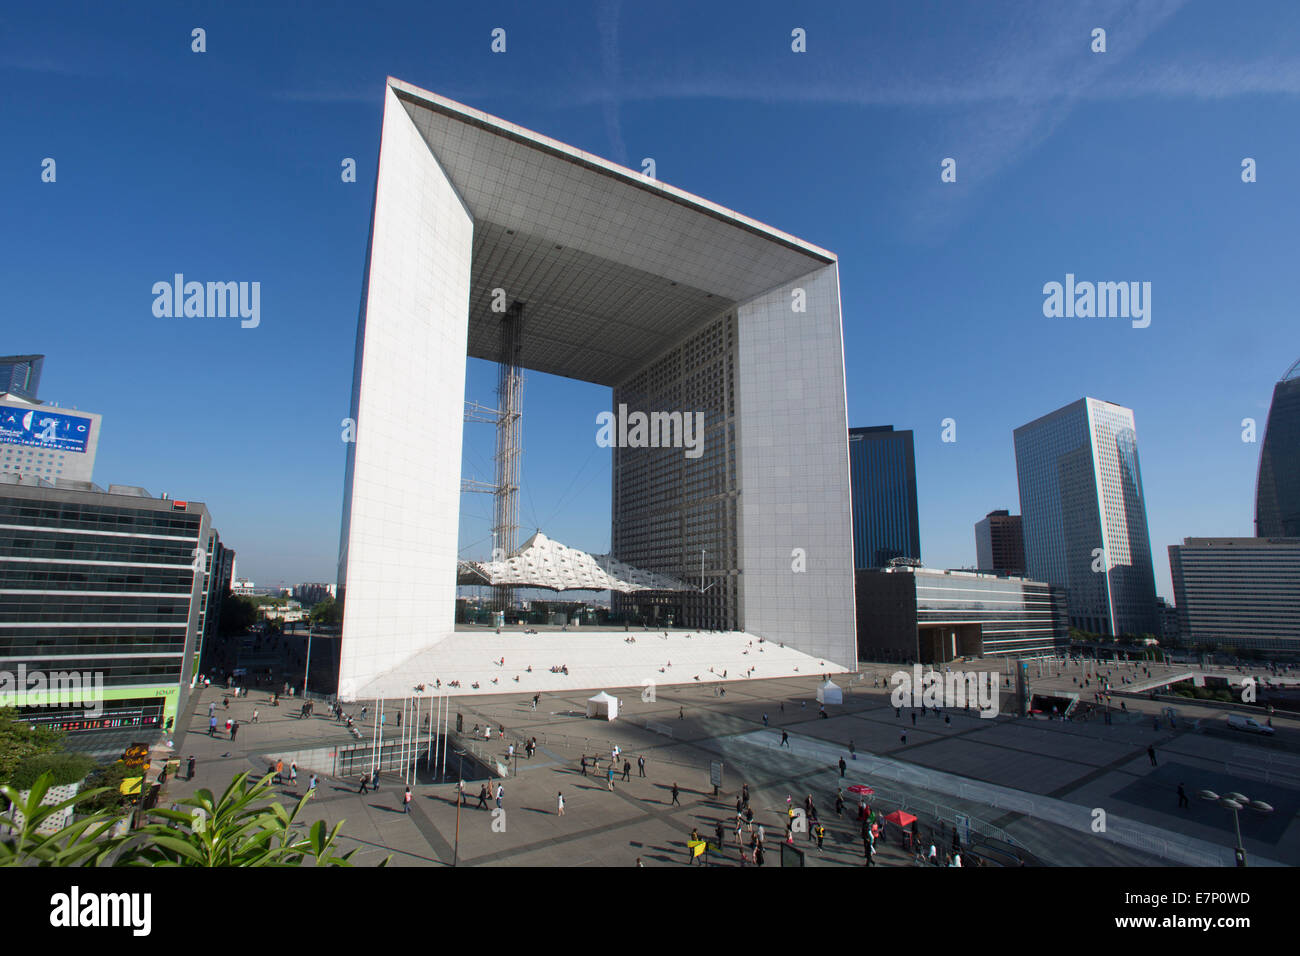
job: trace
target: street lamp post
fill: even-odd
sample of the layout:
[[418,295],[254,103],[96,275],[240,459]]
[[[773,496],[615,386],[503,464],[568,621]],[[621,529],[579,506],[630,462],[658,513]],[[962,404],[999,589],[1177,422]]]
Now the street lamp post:
[[1198,792],[1198,798],[1214,803],[1231,811],[1233,815],[1236,840],[1235,853],[1237,867],[1247,866],[1247,859],[1241,836],[1239,821],[1239,812],[1245,808],[1261,814],[1272,813],[1274,808],[1264,801],[1252,800],[1238,792],[1231,792],[1222,796],[1210,790],[1202,790]]
[[463,762],[461,759],[466,751],[457,749],[456,753],[458,757],[458,773],[457,808],[453,863],[453,867],[457,866],[458,860],[459,834],[460,824],[460,810],[463,799]]
[[309,629],[306,654],[306,661],[304,670],[303,687],[303,696],[304,702],[307,698],[311,650],[311,644],[314,627],[309,620]]

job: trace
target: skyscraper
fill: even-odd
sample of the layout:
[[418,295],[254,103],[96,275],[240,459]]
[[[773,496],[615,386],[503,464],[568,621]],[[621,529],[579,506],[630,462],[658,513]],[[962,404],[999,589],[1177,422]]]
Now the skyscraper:
[[1158,628],[1153,570],[1137,449],[1134,416],[1129,408],[1085,397],[1014,430],[1014,439],[1028,576],[1066,588],[1071,626],[1093,633],[1120,634],[1154,633]]
[[0,393],[7,393],[30,402],[36,402],[44,356],[39,355],[0,356]]
[[913,435],[911,430],[895,431],[892,426],[849,428],[850,481],[855,569],[866,569],[886,566],[891,558],[906,557],[921,560]]
[[1009,514],[1008,510],[994,510],[975,525],[977,557],[977,570],[1019,575],[1025,572],[1024,546],[1021,516]]
[[1256,497],[1256,536],[1262,538],[1285,537],[1300,537],[1300,360],[1297,360],[1275,386],[1261,450]]

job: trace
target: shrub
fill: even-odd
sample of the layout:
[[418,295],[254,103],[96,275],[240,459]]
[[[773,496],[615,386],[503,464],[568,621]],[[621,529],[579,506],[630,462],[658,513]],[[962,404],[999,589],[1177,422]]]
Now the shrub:
[[82,781],[97,763],[85,754],[57,752],[35,755],[25,758],[14,771],[9,782],[11,786],[18,790],[30,790],[37,779],[48,771],[52,778],[51,786],[62,786]]

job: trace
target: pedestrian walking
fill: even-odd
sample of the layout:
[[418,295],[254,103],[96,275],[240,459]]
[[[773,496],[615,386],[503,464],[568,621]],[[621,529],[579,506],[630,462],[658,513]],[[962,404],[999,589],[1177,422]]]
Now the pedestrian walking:
[[406,786],[403,798],[403,812],[409,814],[409,810],[412,798],[412,794],[409,786]]
[[843,779],[846,773],[847,764],[843,757],[840,757],[838,762],[840,778]]
[[192,755],[188,757],[187,766],[187,780],[194,780],[196,769],[196,758]]
[[780,746],[790,747],[789,743],[788,734],[785,730],[782,730],[781,741]]
[[486,784],[482,784],[478,798],[478,804],[476,808],[486,810],[488,809],[487,800],[488,802],[489,793]]
[[380,788],[379,784],[380,780],[380,773],[378,767],[376,767],[372,774],[371,786],[374,791],[378,792]]
[[725,830],[723,822],[720,818],[715,825],[716,850],[721,854],[724,848],[724,834]]
[[1157,766],[1157,760],[1155,751],[1153,746],[1149,744],[1147,751],[1150,761],[1152,767]]
[[360,775],[359,782],[359,787],[358,794],[364,794],[368,793],[368,781],[369,779],[367,774],[364,773]]
[[502,808],[504,793],[504,788],[502,784],[498,783],[496,791],[496,805],[498,809]]
[[765,727],[769,726],[769,721],[768,714],[764,713],[762,716],[762,722]]
[[915,709],[911,713],[911,717],[912,725],[915,726],[917,721],[917,715]]
[[612,763],[607,767],[607,787],[609,791],[614,791],[614,769]]
[[309,792],[313,791],[317,788],[318,782],[318,778],[316,774],[312,773],[309,778],[309,787],[308,785]]
[[581,772],[584,777],[587,775],[587,759],[584,753],[581,758]]
[[1189,807],[1190,803],[1186,793],[1183,783],[1179,783],[1177,788],[1178,802],[1179,809]]
[[679,793],[679,789],[678,785],[674,780],[671,791],[672,797],[671,805],[680,806]]
[[557,792],[557,815],[562,817],[565,813],[565,801],[562,792]]
[[639,776],[643,778],[646,776],[645,770],[646,762],[644,756],[638,756],[638,764]]
[[255,723],[259,722],[259,710],[255,709],[252,716],[252,722]]
[[216,733],[217,721],[215,716],[209,716],[209,736],[215,736]]
[[901,744],[906,745],[906,732],[905,730],[900,733],[900,740]]
[[297,770],[296,761],[292,761],[290,771],[290,783],[296,788],[297,774]]
[[230,730],[230,738],[232,742],[236,739],[237,734],[239,727],[238,721],[232,723]]
[[630,781],[630,776],[631,764],[629,760],[625,760],[623,765],[622,780],[625,781]]
[[283,759],[277,759],[274,772],[274,781],[278,784],[283,782],[282,778],[283,774]]

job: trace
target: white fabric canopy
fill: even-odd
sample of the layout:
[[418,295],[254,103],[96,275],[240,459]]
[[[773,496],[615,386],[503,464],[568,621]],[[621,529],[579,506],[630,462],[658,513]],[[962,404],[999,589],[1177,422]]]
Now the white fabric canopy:
[[823,704],[842,704],[842,692],[840,687],[830,680],[828,680],[818,687],[817,694],[817,700]]
[[617,717],[619,702],[617,698],[602,691],[589,699],[587,703],[587,717],[602,717],[608,720],[613,720]]
[[567,546],[548,538],[539,530],[517,552],[504,560],[484,562],[458,561],[458,583],[528,586],[559,590],[609,590],[625,593],[647,590],[684,591],[692,588],[669,576],[638,569],[607,555],[593,555]]

